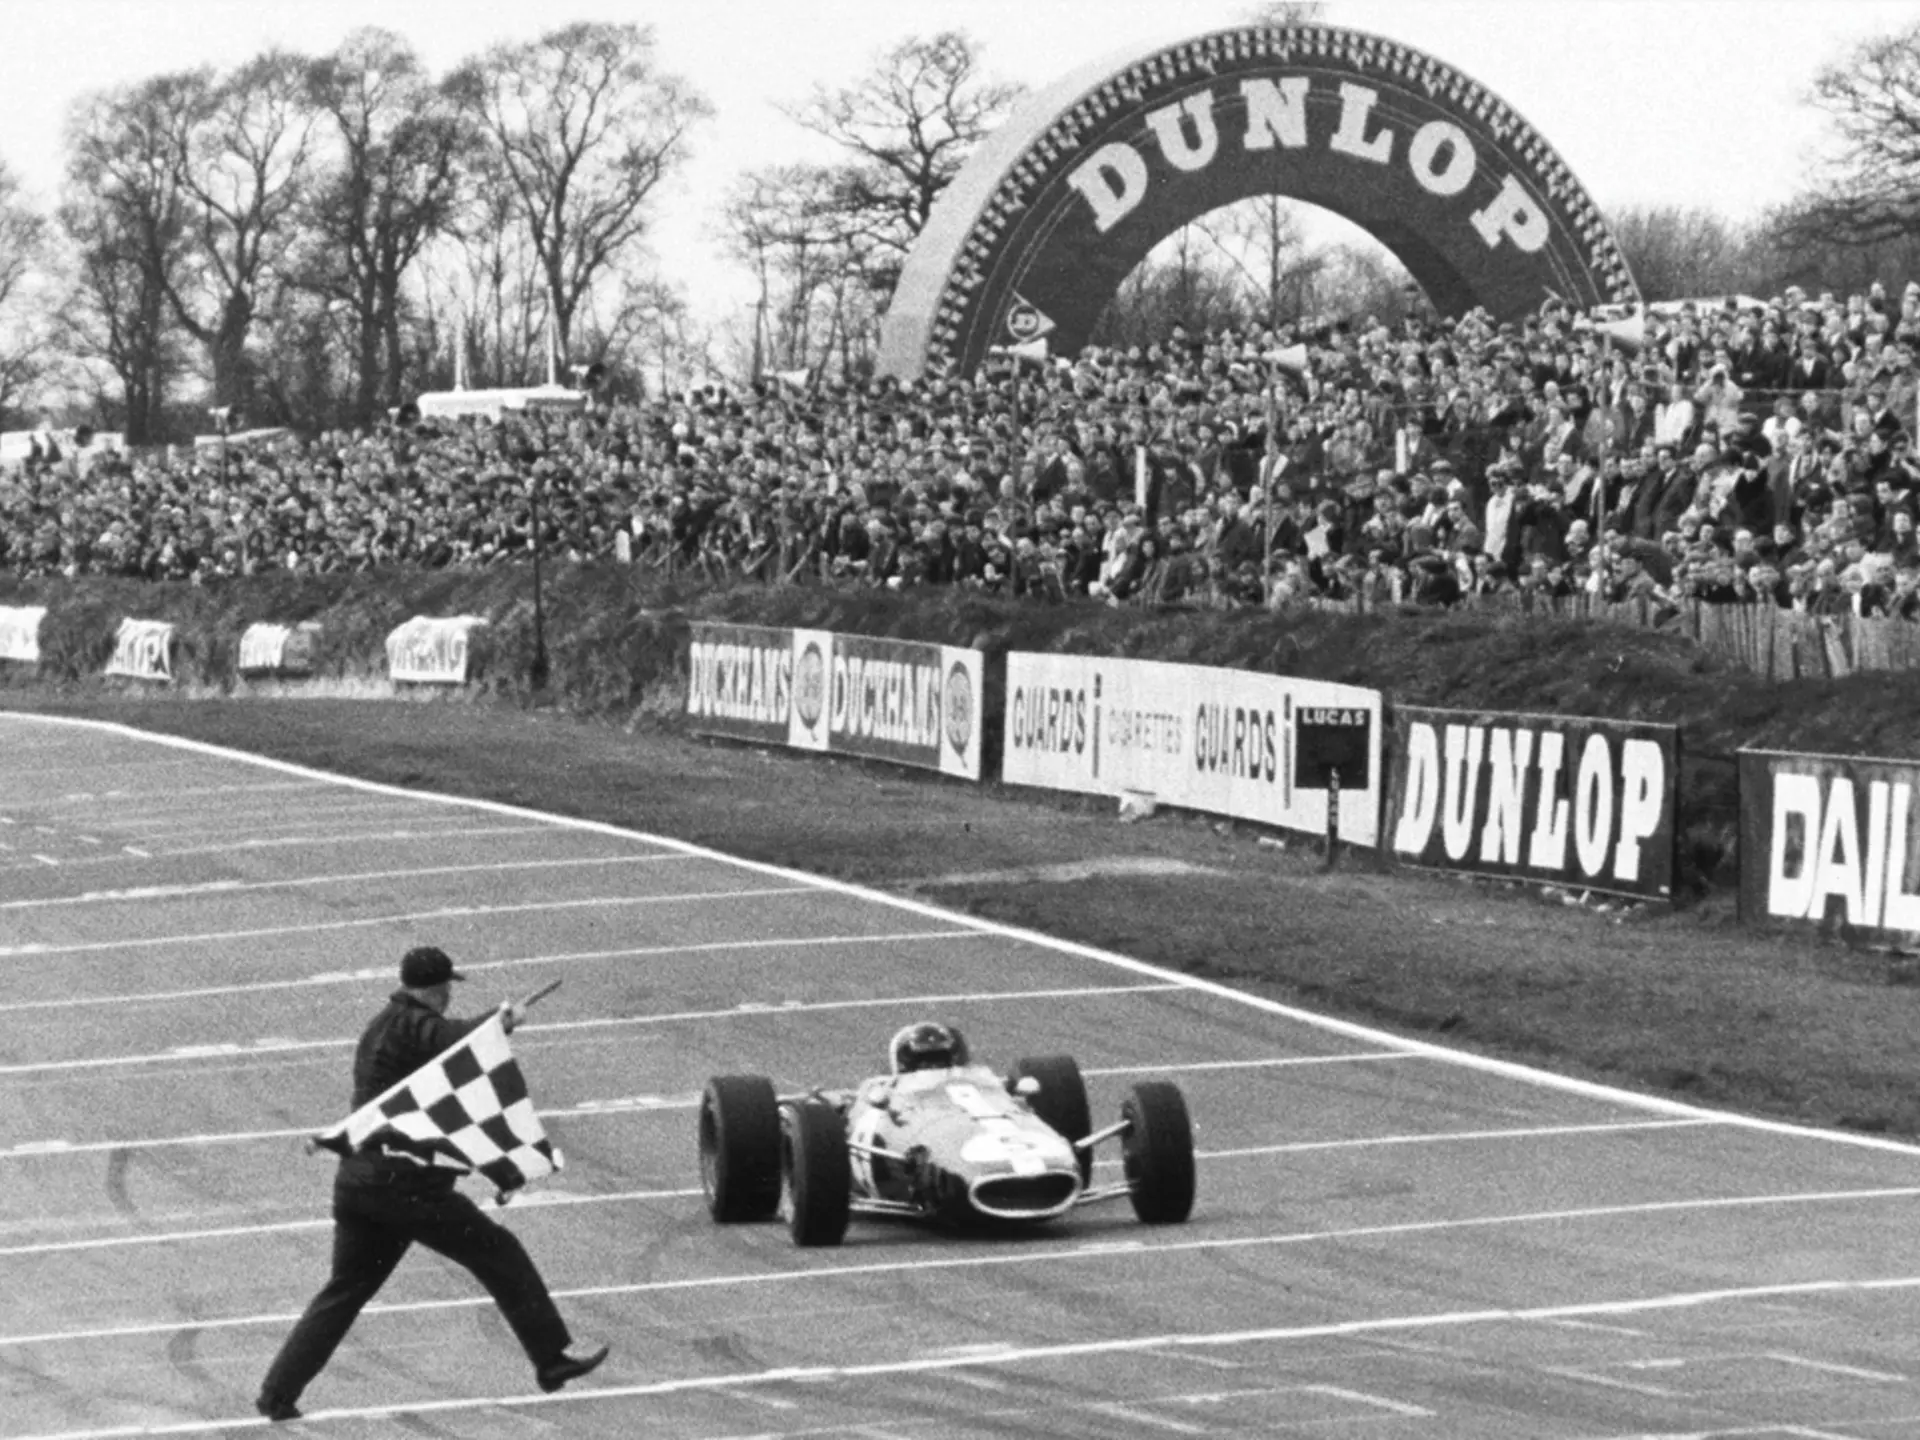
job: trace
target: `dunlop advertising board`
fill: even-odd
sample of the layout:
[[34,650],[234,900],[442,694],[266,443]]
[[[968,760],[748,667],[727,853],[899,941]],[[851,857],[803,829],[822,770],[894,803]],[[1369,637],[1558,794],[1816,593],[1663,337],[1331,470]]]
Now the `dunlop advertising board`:
[[1008,782],[1094,794],[1144,793],[1163,803],[1321,835],[1327,828],[1328,781],[1338,769],[1340,837],[1357,844],[1378,843],[1382,704],[1380,692],[1349,686],[1227,669],[1135,660],[1015,652],[1008,656],[1002,778]]
[[1920,948],[1920,807],[1914,804],[1915,787],[1920,785],[1920,762],[1747,750],[1739,753],[1740,914],[1744,923],[1819,930],[1905,950]]
[[688,718],[694,732],[891,761],[977,780],[981,772],[982,651],[821,631],[695,622],[689,653]]
[[1678,732],[1676,727],[1571,717],[1394,707],[1394,761],[1385,826],[1391,853],[1410,865],[1652,898],[1671,897],[1678,776]]

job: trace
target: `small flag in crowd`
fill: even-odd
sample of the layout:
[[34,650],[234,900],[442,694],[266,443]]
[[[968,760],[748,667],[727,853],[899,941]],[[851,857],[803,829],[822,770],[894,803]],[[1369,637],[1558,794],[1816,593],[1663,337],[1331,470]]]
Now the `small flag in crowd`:
[[340,1122],[314,1137],[314,1144],[346,1157],[375,1145],[410,1154],[426,1164],[482,1175],[493,1183],[500,1198],[564,1166],[563,1156],[549,1141],[530,1100],[524,1078],[510,1050],[501,1014],[497,1013],[460,1042]]

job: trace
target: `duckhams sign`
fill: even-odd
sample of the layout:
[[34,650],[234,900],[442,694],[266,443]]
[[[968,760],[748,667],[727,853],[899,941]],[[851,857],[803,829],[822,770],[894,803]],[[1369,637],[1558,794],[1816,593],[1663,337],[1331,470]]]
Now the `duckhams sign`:
[[1898,760],[1744,751],[1739,755],[1740,817],[1740,910],[1744,922],[1842,933],[1851,938],[1910,950],[1920,946],[1920,808],[1914,802],[1920,764]]
[[1319,834],[1326,832],[1331,771],[1338,768],[1339,834],[1351,843],[1373,845],[1378,835],[1382,697],[1377,690],[1228,669],[1134,660],[1014,652],[1007,659],[1001,778],[1014,783],[1103,795],[1144,794],[1164,804]]
[[1077,353],[1123,280],[1162,238],[1222,205],[1274,193],[1333,210],[1369,232],[1398,257],[1443,314],[1484,306],[1497,320],[1519,319],[1555,296],[1580,307],[1638,300],[1634,281],[1598,210],[1560,158],[1526,121],[1483,87],[1435,58],[1372,35],[1322,25],[1240,27],[1076,72],[1036,95],[980,146],[940,201],[910,256],[887,313],[880,364],[885,373],[972,372],[993,347],[1046,339],[1057,353]]
[[982,654],[975,650],[818,631],[695,622],[689,654],[688,717],[693,731],[811,750],[865,756],[979,779],[981,767]]
[[1393,717],[1395,762],[1386,825],[1391,850],[1401,861],[1425,867],[1544,882],[1650,898],[1671,897],[1677,787],[1677,731],[1675,727],[1579,718],[1472,713],[1396,706]]

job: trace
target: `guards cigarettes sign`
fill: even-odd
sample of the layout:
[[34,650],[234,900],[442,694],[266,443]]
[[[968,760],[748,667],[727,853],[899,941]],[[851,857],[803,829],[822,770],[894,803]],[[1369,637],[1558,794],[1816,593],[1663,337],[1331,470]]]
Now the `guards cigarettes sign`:
[[1920,762],[1743,750],[1738,757],[1740,794],[1740,910],[1745,922],[1836,932],[1855,938],[1910,949],[1920,946],[1920,808],[1914,805],[1914,789],[1920,782]]
[[695,731],[819,751],[876,758],[979,779],[983,654],[975,650],[830,632],[696,622],[689,654],[688,717]]
[[1147,793],[1159,802],[1317,834],[1326,831],[1329,779],[1339,770],[1339,834],[1354,843],[1374,844],[1378,838],[1381,697],[1375,690],[1220,668],[1107,658],[1015,653],[1008,655],[1002,777],[1009,782],[1096,794]]
[[1424,867],[1543,882],[1650,898],[1671,896],[1677,785],[1677,729],[1667,726],[1580,718],[1395,707],[1395,757],[1386,824],[1393,854],[1408,863]]
[[0,606],[0,659],[36,664],[40,660],[39,631],[47,611],[44,606],[22,607]]

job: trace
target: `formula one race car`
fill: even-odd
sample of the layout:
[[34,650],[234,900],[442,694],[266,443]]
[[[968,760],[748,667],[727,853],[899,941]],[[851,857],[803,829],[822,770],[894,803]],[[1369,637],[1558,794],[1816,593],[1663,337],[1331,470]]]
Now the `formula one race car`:
[[[839,1245],[853,1214],[910,1217],[964,1225],[1026,1224],[1055,1218],[1079,1206],[1128,1197],[1139,1220],[1149,1224],[1183,1223],[1191,1213],[1195,1191],[1194,1139],[1184,1097],[1172,1082],[1148,1079],[1131,1086],[1117,1123],[1094,1131],[1081,1070],[1067,1055],[1022,1059],[1002,1078],[987,1066],[970,1063],[964,1039],[950,1026],[927,1023],[904,1028],[892,1040],[893,1072],[846,1091],[812,1091],[780,1096],[766,1076],[714,1076],[704,1090],[698,1119],[702,1184],[712,1219],[723,1223],[785,1218],[796,1245]],[[1093,1149],[1114,1138],[1120,1141],[1123,1177],[1119,1183],[1092,1185]]]

